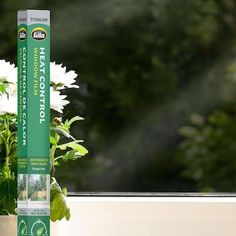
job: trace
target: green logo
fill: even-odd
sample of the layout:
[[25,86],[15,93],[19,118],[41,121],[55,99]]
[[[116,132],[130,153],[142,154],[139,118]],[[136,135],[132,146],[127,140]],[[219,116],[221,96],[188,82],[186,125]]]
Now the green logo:
[[18,225],[18,235],[23,236],[27,236],[27,226],[24,220],[21,220]]
[[39,219],[37,219],[36,223],[35,221],[31,228],[30,236],[47,236],[49,235],[48,232],[47,228],[44,222],[43,222]]

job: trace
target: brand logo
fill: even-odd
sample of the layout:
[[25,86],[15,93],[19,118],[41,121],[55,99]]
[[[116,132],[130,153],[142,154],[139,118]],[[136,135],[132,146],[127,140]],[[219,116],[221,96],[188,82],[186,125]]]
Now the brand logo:
[[24,220],[21,220],[18,225],[18,235],[27,236],[27,226]]
[[27,32],[25,28],[20,28],[18,32],[19,39],[22,40],[22,41],[26,39],[27,33]]
[[36,40],[43,40],[47,37],[47,33],[45,29],[39,27],[34,29],[33,29],[31,33],[32,37]]
[[48,236],[48,231],[46,225],[39,219],[35,222],[34,223],[31,228],[30,236]]

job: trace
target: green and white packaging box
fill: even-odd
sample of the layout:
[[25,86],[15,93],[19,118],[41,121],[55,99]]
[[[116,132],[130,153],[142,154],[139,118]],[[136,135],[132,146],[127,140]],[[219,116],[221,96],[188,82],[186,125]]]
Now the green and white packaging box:
[[17,209],[18,213],[18,225],[17,232],[18,236],[50,236],[50,141],[50,48],[50,12],[45,10],[22,10],[18,12],[17,32],[18,44],[17,54],[18,66],[18,205]]

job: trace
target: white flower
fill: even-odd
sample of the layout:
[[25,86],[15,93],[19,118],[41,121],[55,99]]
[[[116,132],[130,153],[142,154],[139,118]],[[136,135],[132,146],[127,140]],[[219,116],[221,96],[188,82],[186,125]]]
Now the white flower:
[[50,88],[50,108],[61,113],[63,113],[63,111],[62,111],[64,107],[65,106],[70,103],[67,99],[66,101],[65,98],[68,96],[64,95],[61,95],[59,91],[57,91],[52,88]]
[[[78,88],[79,86],[74,84],[76,81],[77,74],[73,71],[66,72],[66,67],[62,67],[62,64],[59,65],[54,62],[50,64],[50,80],[53,87],[50,87],[50,108],[61,113],[62,113],[65,106],[70,103],[69,101],[64,99],[68,96],[61,94],[58,90],[66,88]],[[5,93],[0,93],[0,116],[7,113],[12,114],[17,114],[17,69],[14,64],[9,63],[4,60],[0,60],[0,81],[7,82],[8,84],[7,89],[6,87]]]
[[10,93],[14,94],[17,93],[17,83],[13,84],[9,83],[11,84],[8,84],[8,87],[6,89],[6,93]]
[[12,84],[16,84],[17,82],[17,69],[14,64],[10,64],[10,62],[6,62],[5,60],[0,60],[0,81],[3,80],[7,82]]
[[15,93],[5,94],[7,93],[0,93],[0,115],[9,114],[17,114],[17,94]]
[[53,85],[57,87],[55,88],[58,90],[66,88],[79,88],[79,86],[74,84],[76,81],[77,74],[72,70],[68,72],[66,72],[66,67],[63,67],[62,64],[56,64],[55,62],[51,62],[50,65],[50,80]]
[[[0,93],[0,115],[11,114],[17,114],[17,93]],[[64,99],[68,96],[64,95],[61,95],[59,91],[55,91],[52,87],[50,90],[50,108],[61,113],[63,113],[63,111],[62,111],[66,105],[70,103],[69,101],[68,101]]]

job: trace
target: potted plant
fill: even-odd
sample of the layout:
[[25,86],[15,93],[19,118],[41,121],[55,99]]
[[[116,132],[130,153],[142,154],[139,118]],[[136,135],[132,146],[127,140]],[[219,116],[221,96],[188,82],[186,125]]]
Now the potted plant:
[[[9,63],[4,60],[0,60],[0,216],[0,227],[1,235],[11,236],[16,235],[16,229],[17,197],[21,198],[27,198],[25,177],[19,178],[17,187],[17,69],[14,64]],[[73,123],[84,119],[78,116],[71,119],[62,120],[59,115],[63,113],[63,108],[70,102],[66,99],[66,95],[62,94],[63,90],[71,88],[79,88],[75,85],[77,74],[73,71],[66,72],[66,67],[59,65],[54,62],[50,64],[51,75],[50,76],[50,93],[51,121],[51,133],[50,137],[51,149],[50,153],[51,163],[51,187],[50,191],[51,213],[51,220],[54,222],[66,218],[68,221],[70,217],[70,210],[66,203],[66,190],[61,188],[56,179],[56,167],[64,161],[72,160],[73,161],[87,154],[87,149],[81,145],[82,140],[74,138],[70,133],[70,129]],[[37,190],[37,194],[42,198],[44,189],[39,183],[44,181],[38,181],[34,186]]]

